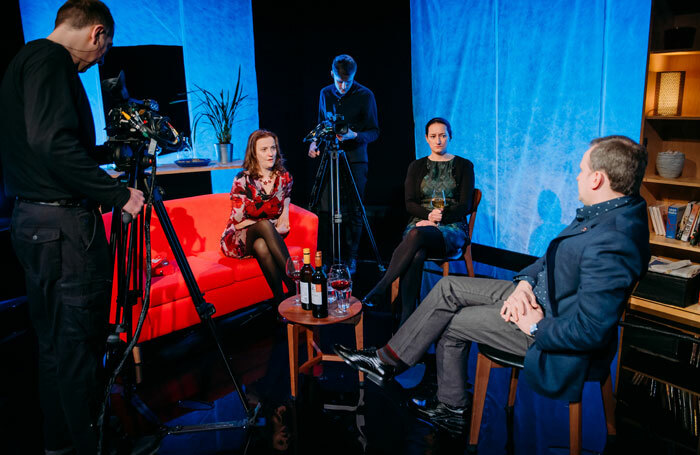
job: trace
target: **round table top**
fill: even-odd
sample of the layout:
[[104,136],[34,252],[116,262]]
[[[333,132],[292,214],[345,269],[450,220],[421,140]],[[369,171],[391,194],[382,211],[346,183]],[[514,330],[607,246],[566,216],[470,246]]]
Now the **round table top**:
[[278,308],[278,313],[290,322],[305,325],[330,325],[350,319],[362,312],[362,302],[353,296],[350,297],[350,306],[345,314],[341,316],[333,314],[334,304],[329,305],[329,315],[325,318],[315,318],[310,310],[305,310],[299,305],[294,305],[294,295],[281,302]]

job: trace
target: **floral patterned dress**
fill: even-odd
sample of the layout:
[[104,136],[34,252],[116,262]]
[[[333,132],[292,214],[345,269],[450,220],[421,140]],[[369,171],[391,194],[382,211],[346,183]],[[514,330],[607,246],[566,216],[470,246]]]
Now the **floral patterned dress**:
[[[454,159],[447,161],[437,161],[427,160],[426,166],[428,170],[420,185],[421,195],[421,205],[429,211],[433,209],[431,203],[433,191],[444,191],[446,207],[457,202],[459,195],[459,184],[455,180],[453,176]],[[465,220],[448,224],[439,224],[437,227],[442,233],[445,243],[447,257],[452,256],[458,252],[469,241],[468,234],[468,226]],[[404,232],[404,237],[421,220],[416,217],[412,217],[409,222]]]
[[236,229],[235,225],[245,220],[252,220],[257,221],[266,219],[276,221],[282,213],[284,208],[284,201],[290,196],[292,185],[292,176],[287,172],[276,174],[273,186],[270,194],[266,193],[260,180],[252,179],[247,171],[241,171],[233,181],[231,192],[232,209],[227,226],[222,235],[220,244],[223,253],[227,256],[237,258],[245,257],[245,249],[247,228]]

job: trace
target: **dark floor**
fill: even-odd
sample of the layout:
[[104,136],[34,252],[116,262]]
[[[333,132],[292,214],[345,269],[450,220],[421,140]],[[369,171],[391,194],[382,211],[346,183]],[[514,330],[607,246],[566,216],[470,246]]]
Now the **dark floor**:
[[[294,401],[290,399],[286,327],[270,304],[260,304],[256,310],[217,320],[217,327],[235,375],[251,405],[260,404],[261,425],[250,430],[232,429],[166,435],[161,442],[158,454],[227,453],[256,453],[326,453],[329,449],[338,454],[371,453],[437,453],[461,453],[465,442],[435,432],[431,427],[413,417],[405,405],[410,393],[397,384],[387,389],[380,388],[369,382],[360,388],[356,371],[341,363],[325,363],[311,376],[301,375],[299,397]],[[243,408],[210,334],[203,326],[142,344],[143,363],[138,373],[143,380],[134,386],[135,369],[130,365],[113,389],[112,408],[126,432],[133,438],[162,433],[164,429],[215,422],[230,422],[244,419]],[[2,381],[0,435],[0,453],[42,454],[41,416],[36,393],[36,375],[31,331],[19,333],[2,343],[3,368]],[[381,345],[390,337],[392,322],[389,312],[375,311],[365,315],[365,345]],[[321,330],[322,350],[331,352],[333,343],[354,344],[354,333],[351,326],[339,325]],[[376,283],[376,266],[368,263],[361,265],[355,280],[355,293],[362,296],[367,290],[358,283]],[[402,376],[403,384],[414,385],[422,378],[423,365]]]
[[[299,395],[296,401],[290,400],[288,356],[285,324],[270,304],[261,304],[251,311],[217,320],[218,331],[238,382],[243,385],[246,398],[253,407],[260,402],[260,425],[250,430],[231,429],[182,433],[189,426],[210,423],[240,423],[244,417],[243,407],[209,332],[201,326],[142,344],[141,382],[134,386],[135,369],[129,366],[113,389],[112,411],[131,438],[137,439],[153,435],[165,435],[160,442],[159,454],[221,454],[238,453],[259,454],[278,453],[301,454],[460,454],[465,452],[466,440],[437,430],[415,418],[406,403],[420,388],[424,365],[413,367],[388,388],[380,388],[369,381],[361,388],[356,372],[343,363],[325,363],[311,376],[302,375]],[[36,395],[36,374],[31,331],[15,331],[0,341],[0,454],[42,454],[41,413]],[[563,454],[568,441],[568,417],[565,403],[549,401],[542,405],[534,404],[525,384],[519,388],[515,422],[515,454],[543,453]],[[492,373],[478,452],[484,454],[505,453],[505,416],[503,412],[507,382],[507,370]],[[391,337],[392,317],[387,311],[365,312],[365,346],[382,345]],[[321,332],[322,349],[329,352],[335,342],[352,345],[355,337],[350,325],[325,327]],[[600,422],[584,415],[584,446],[602,449],[605,434]],[[363,295],[377,279],[376,265],[363,262],[355,278],[354,295]],[[599,391],[594,391],[595,399],[583,398],[592,415],[601,415]],[[657,450],[650,451],[638,440],[637,453],[671,453]],[[545,446],[530,443],[534,431],[544,440]],[[4,312],[0,324],[6,324],[8,312]]]

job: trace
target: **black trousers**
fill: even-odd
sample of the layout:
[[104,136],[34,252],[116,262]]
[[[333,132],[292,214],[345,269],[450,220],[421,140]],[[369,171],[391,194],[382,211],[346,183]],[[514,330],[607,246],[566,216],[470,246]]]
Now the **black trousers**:
[[90,210],[80,207],[57,207],[17,201],[12,217],[11,236],[14,249],[25,271],[30,317],[38,339],[39,355],[39,396],[44,418],[44,442],[46,450],[59,450],[72,445],[79,454],[95,454],[97,445],[96,419],[104,382],[101,361],[104,352],[107,329],[108,309],[112,275],[109,250],[101,215],[98,210]]
[[[348,176],[344,175],[341,166],[341,182],[340,186],[341,198],[341,207],[343,214],[341,251],[343,260],[357,258],[362,233],[364,228],[360,208],[352,194],[351,182]],[[330,201],[329,196],[330,192],[328,178],[326,178],[320,201],[318,241],[318,249],[328,253],[324,255],[324,262],[328,262],[326,258],[330,259],[332,251]],[[368,163],[364,162],[349,163],[351,172],[361,200],[364,204],[364,197],[368,176]]]

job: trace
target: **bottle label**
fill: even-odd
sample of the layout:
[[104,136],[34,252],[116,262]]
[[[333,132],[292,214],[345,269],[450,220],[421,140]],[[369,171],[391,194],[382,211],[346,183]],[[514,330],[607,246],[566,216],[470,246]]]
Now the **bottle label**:
[[320,284],[311,284],[311,304],[321,306],[323,302],[322,297],[322,285]]
[[307,304],[309,303],[309,290],[310,284],[306,282],[301,282],[300,285],[301,302]]

